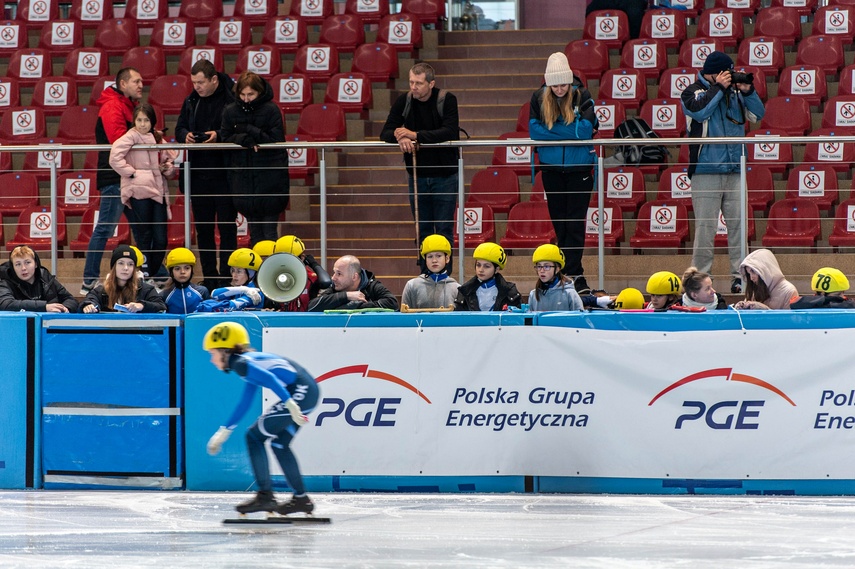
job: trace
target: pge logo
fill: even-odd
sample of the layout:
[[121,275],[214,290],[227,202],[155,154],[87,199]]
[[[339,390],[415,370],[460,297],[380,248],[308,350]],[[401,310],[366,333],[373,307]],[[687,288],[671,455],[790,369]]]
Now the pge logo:
[[[395,426],[395,416],[402,401],[401,397],[363,397],[347,402],[342,398],[330,397],[322,399],[315,425],[320,428],[325,420],[338,418],[342,417],[348,425],[355,427],[390,427]],[[367,364],[363,364],[339,368],[326,373],[315,379],[319,383],[337,377],[357,374],[362,377],[377,379],[395,384],[417,395],[428,404],[432,403],[425,394],[406,381],[396,376],[381,371],[371,370]]]
[[[703,419],[709,428],[719,430],[742,429],[759,429],[759,424],[756,420],[760,414],[759,408],[765,406],[765,400],[727,400],[708,404],[702,401],[684,400],[682,407],[693,410],[678,417],[674,429],[682,429],[684,422],[697,421]],[[661,391],[647,405],[652,406],[656,401],[668,393],[695,381],[713,378],[723,377],[725,381],[732,381],[754,385],[771,392],[795,407],[796,405],[784,392],[767,382],[752,376],[733,372],[731,368],[717,368],[699,372],[683,378],[673,383]]]

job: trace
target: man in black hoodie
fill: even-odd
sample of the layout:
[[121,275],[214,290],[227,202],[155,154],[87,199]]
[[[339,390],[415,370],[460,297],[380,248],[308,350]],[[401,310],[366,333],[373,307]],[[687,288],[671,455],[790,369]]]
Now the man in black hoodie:
[[[194,150],[187,153],[191,166],[191,204],[196,226],[199,254],[206,287],[212,290],[226,285],[230,278],[228,262],[229,255],[237,248],[236,219],[237,213],[230,194],[226,175],[222,169],[226,158],[225,151]],[[224,73],[218,73],[209,60],[199,60],[191,67],[191,79],[195,90],[186,99],[180,112],[176,128],[176,141],[184,143],[207,143],[222,142],[220,133],[223,107],[234,101],[233,80]],[[219,229],[220,241],[218,270],[215,236],[215,224]],[[179,180],[183,190],[183,175]]]
[[27,246],[18,246],[11,251],[10,260],[0,265],[0,311],[20,311],[66,313],[77,313],[78,303],[65,288],[46,268],[42,267],[37,253]]

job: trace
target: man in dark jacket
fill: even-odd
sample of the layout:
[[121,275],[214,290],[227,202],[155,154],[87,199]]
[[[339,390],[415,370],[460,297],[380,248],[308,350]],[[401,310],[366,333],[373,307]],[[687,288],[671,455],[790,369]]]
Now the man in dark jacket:
[[46,268],[42,267],[37,253],[27,246],[18,246],[10,253],[10,260],[0,265],[0,311],[28,311],[35,312],[76,313],[78,309],[78,303],[73,297]]
[[350,310],[370,308],[382,308],[398,310],[398,303],[396,297],[379,281],[375,279],[372,273],[361,268],[361,263],[355,256],[347,255],[340,258],[335,262],[331,279],[333,283],[332,287],[322,292],[310,302],[308,312],[321,312],[327,310]]
[[[223,166],[227,157],[225,151],[200,150],[188,151],[188,158],[191,168],[191,205],[196,227],[200,261],[207,289],[212,290],[226,285],[230,279],[228,257],[237,247],[236,209],[229,191],[229,187]],[[195,90],[185,100],[179,115],[176,127],[176,141],[186,143],[213,143],[222,141],[221,130],[223,108],[235,100],[233,89],[234,82],[227,74],[218,72],[209,60],[198,60],[191,69],[191,79]],[[220,230],[219,265],[215,237],[215,226]],[[178,180],[183,187],[183,175]]]
[[[83,279],[83,286],[79,295],[85,295],[97,285],[100,274],[101,262],[107,241],[113,234],[122,214],[123,208],[120,197],[120,176],[109,164],[110,150],[99,151],[98,158],[97,184],[100,195],[100,202],[98,222],[93,230],[87,250]],[[143,88],[143,79],[136,69],[128,67],[118,71],[116,78],[116,84],[104,90],[96,101],[99,111],[95,129],[96,144],[112,144],[133,126],[132,112],[142,98]]]

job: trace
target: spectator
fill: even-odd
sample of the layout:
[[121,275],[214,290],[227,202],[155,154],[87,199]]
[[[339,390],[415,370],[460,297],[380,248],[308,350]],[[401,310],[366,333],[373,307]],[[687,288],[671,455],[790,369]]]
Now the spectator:
[[498,271],[505,268],[507,258],[506,251],[496,243],[486,242],[477,246],[473,253],[475,264],[475,276],[458,288],[458,293],[455,302],[455,311],[503,311],[512,306],[521,308],[521,296],[514,283],[507,281]]
[[767,249],[757,249],[746,256],[739,267],[742,280],[745,284],[745,299],[736,303],[734,307],[738,309],[751,309],[768,310],[787,309],[798,297],[797,289],[785,278],[773,253]]
[[166,258],[166,267],[171,277],[160,294],[166,305],[168,313],[177,314],[187,314],[195,312],[200,303],[211,297],[206,287],[192,283],[194,268],[196,264],[196,258],[192,251],[183,247],[178,247],[169,252]]
[[[98,223],[93,230],[87,250],[83,279],[80,295],[85,295],[96,287],[99,281],[102,256],[108,240],[113,234],[122,214],[122,203],[120,199],[120,175],[109,166],[110,151],[99,151],[98,159],[97,185],[100,195]],[[135,106],[142,98],[143,82],[141,75],[134,68],[123,68],[117,73],[115,85],[104,90],[96,101],[99,108],[95,131],[96,144],[112,144],[128,131],[133,125],[132,113]]]
[[451,245],[448,239],[441,235],[436,234],[427,236],[422,243],[420,252],[427,269],[424,273],[408,281],[405,285],[402,297],[402,306],[411,309],[435,309],[453,307],[459,285],[456,280],[449,276],[448,264],[451,257]]
[[[393,104],[380,134],[380,139],[389,143],[397,143],[403,154],[408,176],[409,200],[417,227],[417,243],[422,243],[427,236],[434,234],[442,235],[453,242],[454,221],[458,192],[458,149],[450,147],[435,147],[420,149],[418,143],[429,144],[459,140],[458,102],[454,94],[437,88],[434,69],[426,62],[415,64],[409,71],[409,91],[399,96]],[[420,256],[419,263],[424,271],[424,265]]]
[[815,294],[811,296],[802,296],[790,304],[790,309],[840,308],[847,309],[855,308],[855,300],[849,299],[843,294],[849,289],[849,280],[840,270],[830,267],[826,267],[818,270],[812,277],[811,286]]
[[276,240],[278,236],[278,219],[289,203],[288,155],[284,149],[274,149],[260,150],[259,144],[285,142],[284,126],[280,109],[273,101],[273,92],[271,86],[257,74],[245,70],[239,77],[235,89],[237,99],[223,109],[222,141],[238,144],[246,150],[226,152],[226,159],[229,166],[227,174],[235,206],[248,220],[251,245],[263,240]]
[[110,153],[110,165],[121,177],[121,201],[125,207],[124,211],[132,230],[136,244],[143,251],[144,263],[141,267],[145,278],[166,278],[166,272],[162,266],[167,244],[167,220],[171,218],[168,187],[166,179],[174,173],[174,160],[177,153],[173,150],[152,150],[132,149],[136,145],[163,144],[162,132],[155,130],[156,118],[155,109],[145,102],[133,110],[134,127],[116,141]]
[[285,235],[277,240],[274,245],[274,254],[285,253],[296,256],[303,262],[307,275],[307,282],[304,290],[299,297],[287,303],[277,303],[270,301],[270,308],[281,311],[294,312],[307,312],[311,300],[317,297],[321,289],[327,289],[333,284],[326,270],[318,264],[314,257],[306,252],[305,243],[295,235]]
[[565,258],[563,252],[556,245],[545,244],[538,247],[534,252],[532,259],[538,278],[536,286],[529,295],[529,311],[533,312],[544,311],[566,311],[583,310],[583,301],[573,285],[573,280],[562,274],[561,270],[564,266]]
[[[597,158],[592,145],[578,146],[546,146],[537,148],[550,217],[557,236],[557,243],[567,261],[562,273],[571,277],[576,290],[581,294],[589,293],[590,289],[585,278],[582,262],[587,212],[594,181],[592,165]],[[556,52],[549,57],[544,78],[546,83],[531,96],[530,107],[529,134],[533,140],[590,140],[598,127],[593,100],[579,79],[575,78],[564,53]]]
[[694,308],[699,308],[703,307],[707,310],[716,310],[727,309],[727,304],[723,297],[720,293],[716,292],[712,285],[712,279],[710,275],[704,272],[700,271],[695,267],[690,267],[683,273],[682,284],[683,293],[681,300],[677,304],[682,306]]
[[202,301],[197,308],[197,312],[226,312],[257,309],[263,309],[265,298],[262,292],[258,289],[255,278],[262,262],[258,255],[249,248],[239,248],[232,253],[228,261],[232,275],[231,286],[219,288],[212,291],[210,299]]
[[610,307],[611,308],[617,310],[636,310],[643,309],[645,304],[645,300],[641,292],[637,289],[629,287],[624,289],[619,293]]
[[21,311],[63,313],[76,313],[78,309],[78,302],[48,270],[41,265],[37,253],[27,246],[17,246],[10,252],[10,260],[0,265],[0,311]]
[[[228,267],[228,257],[237,247],[236,209],[230,191],[224,165],[229,153],[224,151],[205,150],[203,145],[197,150],[189,150],[187,155],[191,165],[191,207],[195,222],[200,261],[206,287],[210,290],[225,285],[230,278]],[[207,60],[199,60],[191,67],[191,78],[194,90],[184,101],[176,126],[176,138],[177,142],[208,144],[222,141],[222,116],[224,108],[235,101],[234,82],[226,73],[217,72],[213,64]],[[218,253],[215,237],[215,228],[219,230],[220,241]],[[183,176],[178,179],[183,184]]]
[[647,293],[651,295],[647,308],[653,309],[659,311],[666,310],[679,301],[681,297],[682,288],[680,278],[675,274],[668,271],[659,271],[649,277],[646,287]]
[[82,313],[110,312],[149,313],[163,312],[166,310],[166,305],[159,295],[155,287],[136,277],[138,254],[129,245],[119,245],[112,253],[110,263],[111,269],[103,285],[99,285],[87,294],[80,307]]
[[359,259],[351,255],[345,255],[335,262],[331,278],[333,286],[325,290],[309,303],[309,312],[320,312],[328,310],[350,310],[374,308],[380,308],[398,310],[398,303],[396,298],[380,281],[376,280],[373,273],[362,269]]

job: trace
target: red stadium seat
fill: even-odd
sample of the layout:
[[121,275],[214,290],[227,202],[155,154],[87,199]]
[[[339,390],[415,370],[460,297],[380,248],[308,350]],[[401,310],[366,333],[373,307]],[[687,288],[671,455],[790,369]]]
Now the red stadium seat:
[[378,24],[383,17],[390,14],[390,9],[389,0],[346,0],[345,5],[345,13],[357,15],[361,17],[363,22],[367,24]]
[[778,95],[804,98],[810,105],[819,107],[827,97],[827,86],[824,71],[816,65],[804,65],[788,66],[783,71],[779,80]]
[[[51,232],[56,231],[58,247],[64,246],[67,242],[67,226],[63,212],[59,210],[53,215],[48,206],[33,206],[25,209],[19,215],[14,237],[6,243],[7,248],[11,250],[19,246],[25,245],[36,251],[49,251],[51,247]],[[61,249],[57,255],[62,256]]]
[[533,184],[531,190],[530,197],[530,201],[546,201],[546,194],[542,179],[542,171],[538,171],[535,175]]
[[46,129],[45,116],[42,109],[35,107],[15,107],[7,110],[0,120],[0,137],[4,144],[26,144],[34,142],[46,136]]
[[40,36],[39,47],[46,49],[53,55],[62,54],[66,54],[76,48],[83,46],[83,27],[80,23],[70,20],[55,20],[44,24],[42,28]]
[[[68,151],[61,151],[46,150],[38,152],[27,152],[24,156],[23,169],[27,172],[33,173],[39,181],[45,182],[50,180],[51,170],[51,163],[56,164],[58,172],[67,172],[73,170],[72,153]],[[39,144],[65,144],[63,140],[46,138],[36,142]]]
[[125,53],[122,60],[122,67],[132,67],[137,70],[147,83],[160,76],[165,75],[167,70],[166,63],[166,58],[163,51],[160,47],[152,46],[141,46],[132,48]]
[[189,93],[193,91],[192,81],[188,75],[163,75],[155,78],[151,83],[148,100],[148,102],[161,108],[164,113],[177,115],[180,111],[185,99]]
[[[150,39],[149,46],[159,48],[164,54],[173,55],[180,55],[186,48],[195,45],[195,40],[194,25],[188,18],[166,18],[155,23]],[[152,77],[142,74],[144,78]]]
[[804,98],[784,96],[770,98],[765,105],[765,113],[761,121],[760,127],[766,129],[779,129],[791,136],[803,135],[811,131],[811,119],[809,102]]
[[813,13],[818,3],[817,0],[771,0],[770,6],[785,6],[792,10],[796,11],[800,17],[806,18]]
[[103,49],[107,55],[122,55],[128,50],[139,45],[139,34],[136,21],[129,19],[123,18],[117,19],[105,20],[99,25],[95,33],[95,47]]
[[647,9],[643,15],[639,38],[657,39],[668,49],[677,50],[683,40],[687,38],[686,18],[675,10],[659,9]]
[[312,136],[315,141],[322,142],[344,140],[346,135],[346,125],[344,112],[339,105],[331,103],[326,104],[310,104],[305,107],[299,118],[297,128],[297,134],[306,134]]
[[59,20],[59,0],[18,0],[16,17],[18,21],[22,22],[28,29],[41,29],[47,22]]
[[402,0],[401,13],[409,14],[417,17],[426,25],[433,25],[437,30],[442,29],[444,20],[446,19],[446,12],[444,0]]
[[20,92],[16,78],[4,77],[0,79],[0,113],[5,112],[8,108],[13,107],[20,106]]
[[234,4],[234,16],[239,17],[251,25],[259,26],[265,24],[277,15],[278,11],[278,0],[236,0]]
[[[313,148],[288,148],[289,162],[289,175],[290,179],[303,179],[308,184],[314,184],[314,174],[318,172],[318,161],[317,150]],[[286,134],[286,142],[315,142],[313,137],[305,134],[295,135]]]
[[292,17],[277,17],[267,21],[264,28],[263,39],[264,44],[276,46],[282,53],[295,53],[303,45],[307,43],[308,34],[306,22],[301,19]]
[[[0,176],[0,216],[18,216],[24,209],[38,205],[39,201],[39,191],[38,180],[34,174],[23,172],[2,172]],[[8,156],[8,152],[3,154]]]
[[367,117],[367,111],[373,107],[373,95],[371,83],[367,76],[361,73],[340,73],[333,76],[328,83],[325,95],[325,103],[337,103],[345,113],[358,113]]
[[647,97],[646,80],[640,71],[633,69],[609,69],[603,76],[600,83],[598,98],[617,100],[621,102],[626,110],[638,110],[640,106]]
[[714,51],[724,51],[724,46],[722,41],[717,38],[710,38],[698,37],[700,38],[688,39],[681,44],[678,56],[678,66],[686,68],[701,69],[708,55]]
[[556,236],[547,205],[545,201],[529,201],[516,204],[509,212],[505,236],[500,241],[500,245],[506,249],[533,249],[545,243],[556,243]]
[[775,7],[771,6],[761,10],[757,15],[755,23],[754,34],[758,36],[776,37],[779,38],[784,46],[792,46],[801,39],[801,28],[800,17],[796,11],[786,7]]
[[95,29],[104,19],[111,19],[114,17],[113,6],[113,0],[72,0],[69,15],[71,19],[80,23],[84,29]]
[[60,119],[58,129],[58,136],[70,144],[95,144],[95,128],[98,117],[99,107],[95,105],[88,105],[86,106],[77,106],[71,107],[64,112]]
[[626,111],[622,101],[599,99],[595,101],[595,111],[599,125],[599,129],[596,138],[609,138],[613,137],[615,129],[626,119]]
[[753,18],[761,8],[761,4],[760,0],[748,0],[747,2],[743,0],[715,0],[714,5],[714,9],[726,9],[734,12],[741,18]]
[[348,14],[338,14],[327,17],[321,26],[319,43],[334,45],[340,53],[351,53],[360,45],[365,43],[365,34],[363,21],[358,15]]
[[210,24],[207,39],[207,43],[220,49],[226,54],[236,54],[245,47],[252,44],[251,26],[239,18],[231,17],[223,17],[213,20]]
[[530,102],[525,102],[527,103],[522,104],[518,112],[515,130],[518,132],[526,131],[529,127],[530,113]]
[[178,16],[189,20],[195,23],[197,27],[207,27],[208,23],[212,20],[223,16],[223,4],[222,0],[182,0],[180,3]]
[[805,145],[805,151],[803,163],[829,165],[838,173],[848,173],[855,161],[855,143],[849,142],[840,142],[834,139],[841,134],[834,129],[820,128],[811,132],[809,136],[823,137],[823,141],[818,143],[809,143]]
[[135,21],[138,27],[149,28],[153,27],[157,21],[168,17],[168,0],[127,0],[124,17]]
[[758,95],[763,101],[767,101],[767,94],[766,75],[761,68],[755,66],[740,64],[736,64],[733,70],[741,72],[754,74],[754,84],[755,90]]
[[645,79],[657,79],[667,67],[667,55],[665,46],[657,40],[647,39],[633,39],[626,42],[622,48],[620,67],[627,69],[635,69],[641,72]]
[[[465,206],[467,219],[478,214],[478,209],[480,209],[480,214],[481,230],[476,232],[470,232],[464,229],[464,247],[468,249],[472,249],[485,242],[495,242],[496,237],[495,220],[494,212],[490,205],[476,200],[467,199]],[[455,230],[454,248],[459,247],[459,240],[457,232]],[[457,210],[455,213],[455,227],[457,223]]]
[[692,211],[692,185],[688,173],[688,166],[672,166],[665,169],[659,179],[658,183],[656,200],[664,202],[680,204],[684,206],[687,211]]
[[855,34],[855,27],[852,22],[853,12],[852,7],[847,5],[837,6],[830,6],[822,6],[817,9],[814,15],[812,30],[810,35],[831,35],[839,37],[843,43],[852,44]]
[[77,84],[75,78],[65,77],[47,77],[40,80],[36,85],[33,94],[31,102],[33,106],[41,108],[44,112],[46,116],[60,116],[69,108],[78,104]]
[[671,6],[678,11],[678,13],[689,19],[696,19],[703,10],[705,6],[697,0],[671,0]]
[[620,51],[624,42],[630,39],[629,26],[628,19],[625,12],[618,10],[595,10],[586,15],[583,31],[583,39],[595,39],[604,42],[610,50],[615,50]]
[[[172,217],[167,226],[167,236],[168,248],[172,249],[176,247],[187,247],[185,240],[184,220],[185,216],[185,204],[183,199],[177,199],[171,206],[171,211]],[[190,236],[191,242],[195,242],[195,223],[193,219],[193,215],[191,210],[190,217],[191,221],[190,226]]]
[[737,59],[737,63],[741,65],[749,65],[759,67],[766,73],[770,73],[777,78],[785,64],[783,45],[778,38],[774,38],[758,36],[743,39],[739,46]]
[[[87,250],[92,234],[93,229],[97,223],[99,211],[99,204],[97,199],[94,204],[84,211],[77,238],[69,243],[69,248],[72,252],[73,256],[83,256]],[[115,249],[119,244],[130,244],[130,227],[124,214],[122,214],[113,235],[108,240],[106,246],[107,250]]]
[[796,65],[809,64],[816,65],[823,69],[826,75],[837,75],[845,65],[843,43],[841,37],[828,35],[813,35],[803,39],[799,44],[796,57]]
[[397,78],[399,74],[397,51],[387,43],[368,43],[360,46],[355,50],[352,61],[351,71],[366,74],[372,82],[387,83]]
[[[772,173],[783,174],[789,168],[793,161],[792,145],[788,143],[764,142],[760,143],[746,145],[748,154],[747,160],[749,164],[766,166]],[[778,129],[758,129],[748,133],[747,136],[751,137],[756,136],[786,136],[786,132]]]
[[312,45],[304,45],[299,48],[295,57],[293,68],[293,72],[305,74],[314,82],[320,82],[325,83],[334,75],[340,72],[338,52],[335,47],[325,44],[314,44]]
[[592,39],[581,39],[571,41],[564,47],[564,52],[569,61],[573,62],[573,72],[582,71],[589,80],[599,80],[603,73],[610,68],[609,59],[609,51],[607,45],[600,41]]
[[[619,209],[607,206],[603,208],[603,240],[604,248],[609,249],[617,249],[624,236],[624,228],[623,219]],[[589,206],[587,214],[585,240],[585,247],[590,248],[595,248],[599,246],[599,229],[600,223],[599,208],[594,206]]]
[[639,252],[645,249],[676,249],[680,251],[684,248],[689,236],[688,213],[683,205],[671,202],[656,202],[645,202],[640,208],[635,233],[630,239],[630,246]]
[[828,237],[829,245],[834,248],[845,247],[855,247],[855,198],[851,198],[843,201],[837,206],[835,214],[832,232]]
[[794,167],[789,173],[785,198],[801,198],[815,203],[821,211],[832,212],[834,204],[838,201],[839,195],[837,176],[833,168],[828,165],[813,165],[801,164]]
[[[532,146],[495,146],[492,158],[492,165],[504,169],[508,169],[522,176],[531,174],[531,167],[532,157],[536,155]],[[528,131],[504,133],[497,138],[500,140],[528,139],[529,135]]]
[[748,165],[746,168],[746,182],[748,195],[747,199],[748,207],[753,211],[759,211],[764,213],[775,199],[773,174],[766,166],[756,165]]
[[309,25],[321,25],[326,17],[334,14],[333,0],[292,0],[289,15],[301,18]]
[[82,216],[86,210],[98,204],[100,195],[97,188],[96,172],[64,172],[57,177],[57,196],[59,208],[68,216]]
[[51,57],[47,50],[39,48],[26,48],[15,51],[10,57],[7,72],[7,76],[16,79],[21,86],[31,86],[38,82],[41,78],[52,75]]
[[[727,226],[723,214],[719,211],[719,221],[717,230],[714,239],[714,247],[719,248],[728,248],[728,243]],[[748,211],[747,225],[745,233],[746,237],[748,243],[756,239],[756,225],[754,216],[752,211]]]
[[412,14],[402,13],[397,14],[392,14],[383,17],[378,27],[377,42],[386,43],[392,46],[398,51],[410,52],[422,46],[422,31],[421,22],[418,17]]
[[839,134],[843,134],[850,135],[855,134],[855,95],[840,95],[829,98],[824,107],[822,122],[822,128],[832,128],[837,130]]
[[4,20],[0,22],[0,54],[6,56],[18,50],[28,48],[28,36],[25,25],[18,21],[12,20]]
[[313,95],[311,79],[302,74],[280,74],[271,78],[270,82],[274,95],[274,102],[279,106],[283,113],[300,113],[306,105],[311,104]]
[[839,78],[837,95],[850,95],[855,94],[855,64],[846,66],[842,69]]
[[[109,75],[109,59],[105,52],[98,48],[90,47],[88,48],[81,48],[74,50],[67,56],[63,72],[63,76],[71,77],[75,78],[79,86],[93,86],[93,92],[99,93],[104,89],[97,89],[98,78]],[[115,73],[112,80],[115,82]]]
[[784,247],[814,248],[817,242],[821,237],[821,229],[819,209],[815,203],[797,198],[786,198],[774,203],[770,209],[767,223],[766,232],[762,239],[762,245],[769,248]]
[[250,71],[262,76],[268,78],[281,73],[281,56],[279,50],[275,46],[261,45],[256,44],[244,47],[238,55],[235,71],[238,74],[244,71]]
[[699,18],[697,33],[697,37],[702,38],[713,38],[719,40],[726,47],[736,47],[738,41],[744,37],[744,31],[742,22],[742,18],[737,12],[727,9],[715,9],[704,12]]
[[196,61],[203,59],[211,61],[218,70],[223,69],[223,50],[217,47],[208,45],[188,47],[182,54],[179,61],[179,74],[190,74],[192,67]]
[[654,131],[662,137],[678,137],[683,136],[686,132],[686,120],[680,99],[676,98],[667,98],[646,101],[642,106],[640,112],[640,117],[645,120],[650,127]]
[[658,84],[658,89],[657,98],[664,99],[679,99],[682,93],[682,91],[697,80],[697,70],[689,67],[679,67],[665,70],[660,77]]
[[490,205],[494,213],[507,214],[513,206],[520,202],[519,185],[519,178],[514,172],[508,169],[489,167],[476,173],[471,182],[467,199],[482,204]]
[[[646,191],[643,171],[636,167],[624,166],[605,169],[604,196],[604,205],[614,208],[622,214],[628,214],[634,217],[639,208],[646,200]],[[597,195],[594,191],[591,201],[591,205],[597,205]]]

